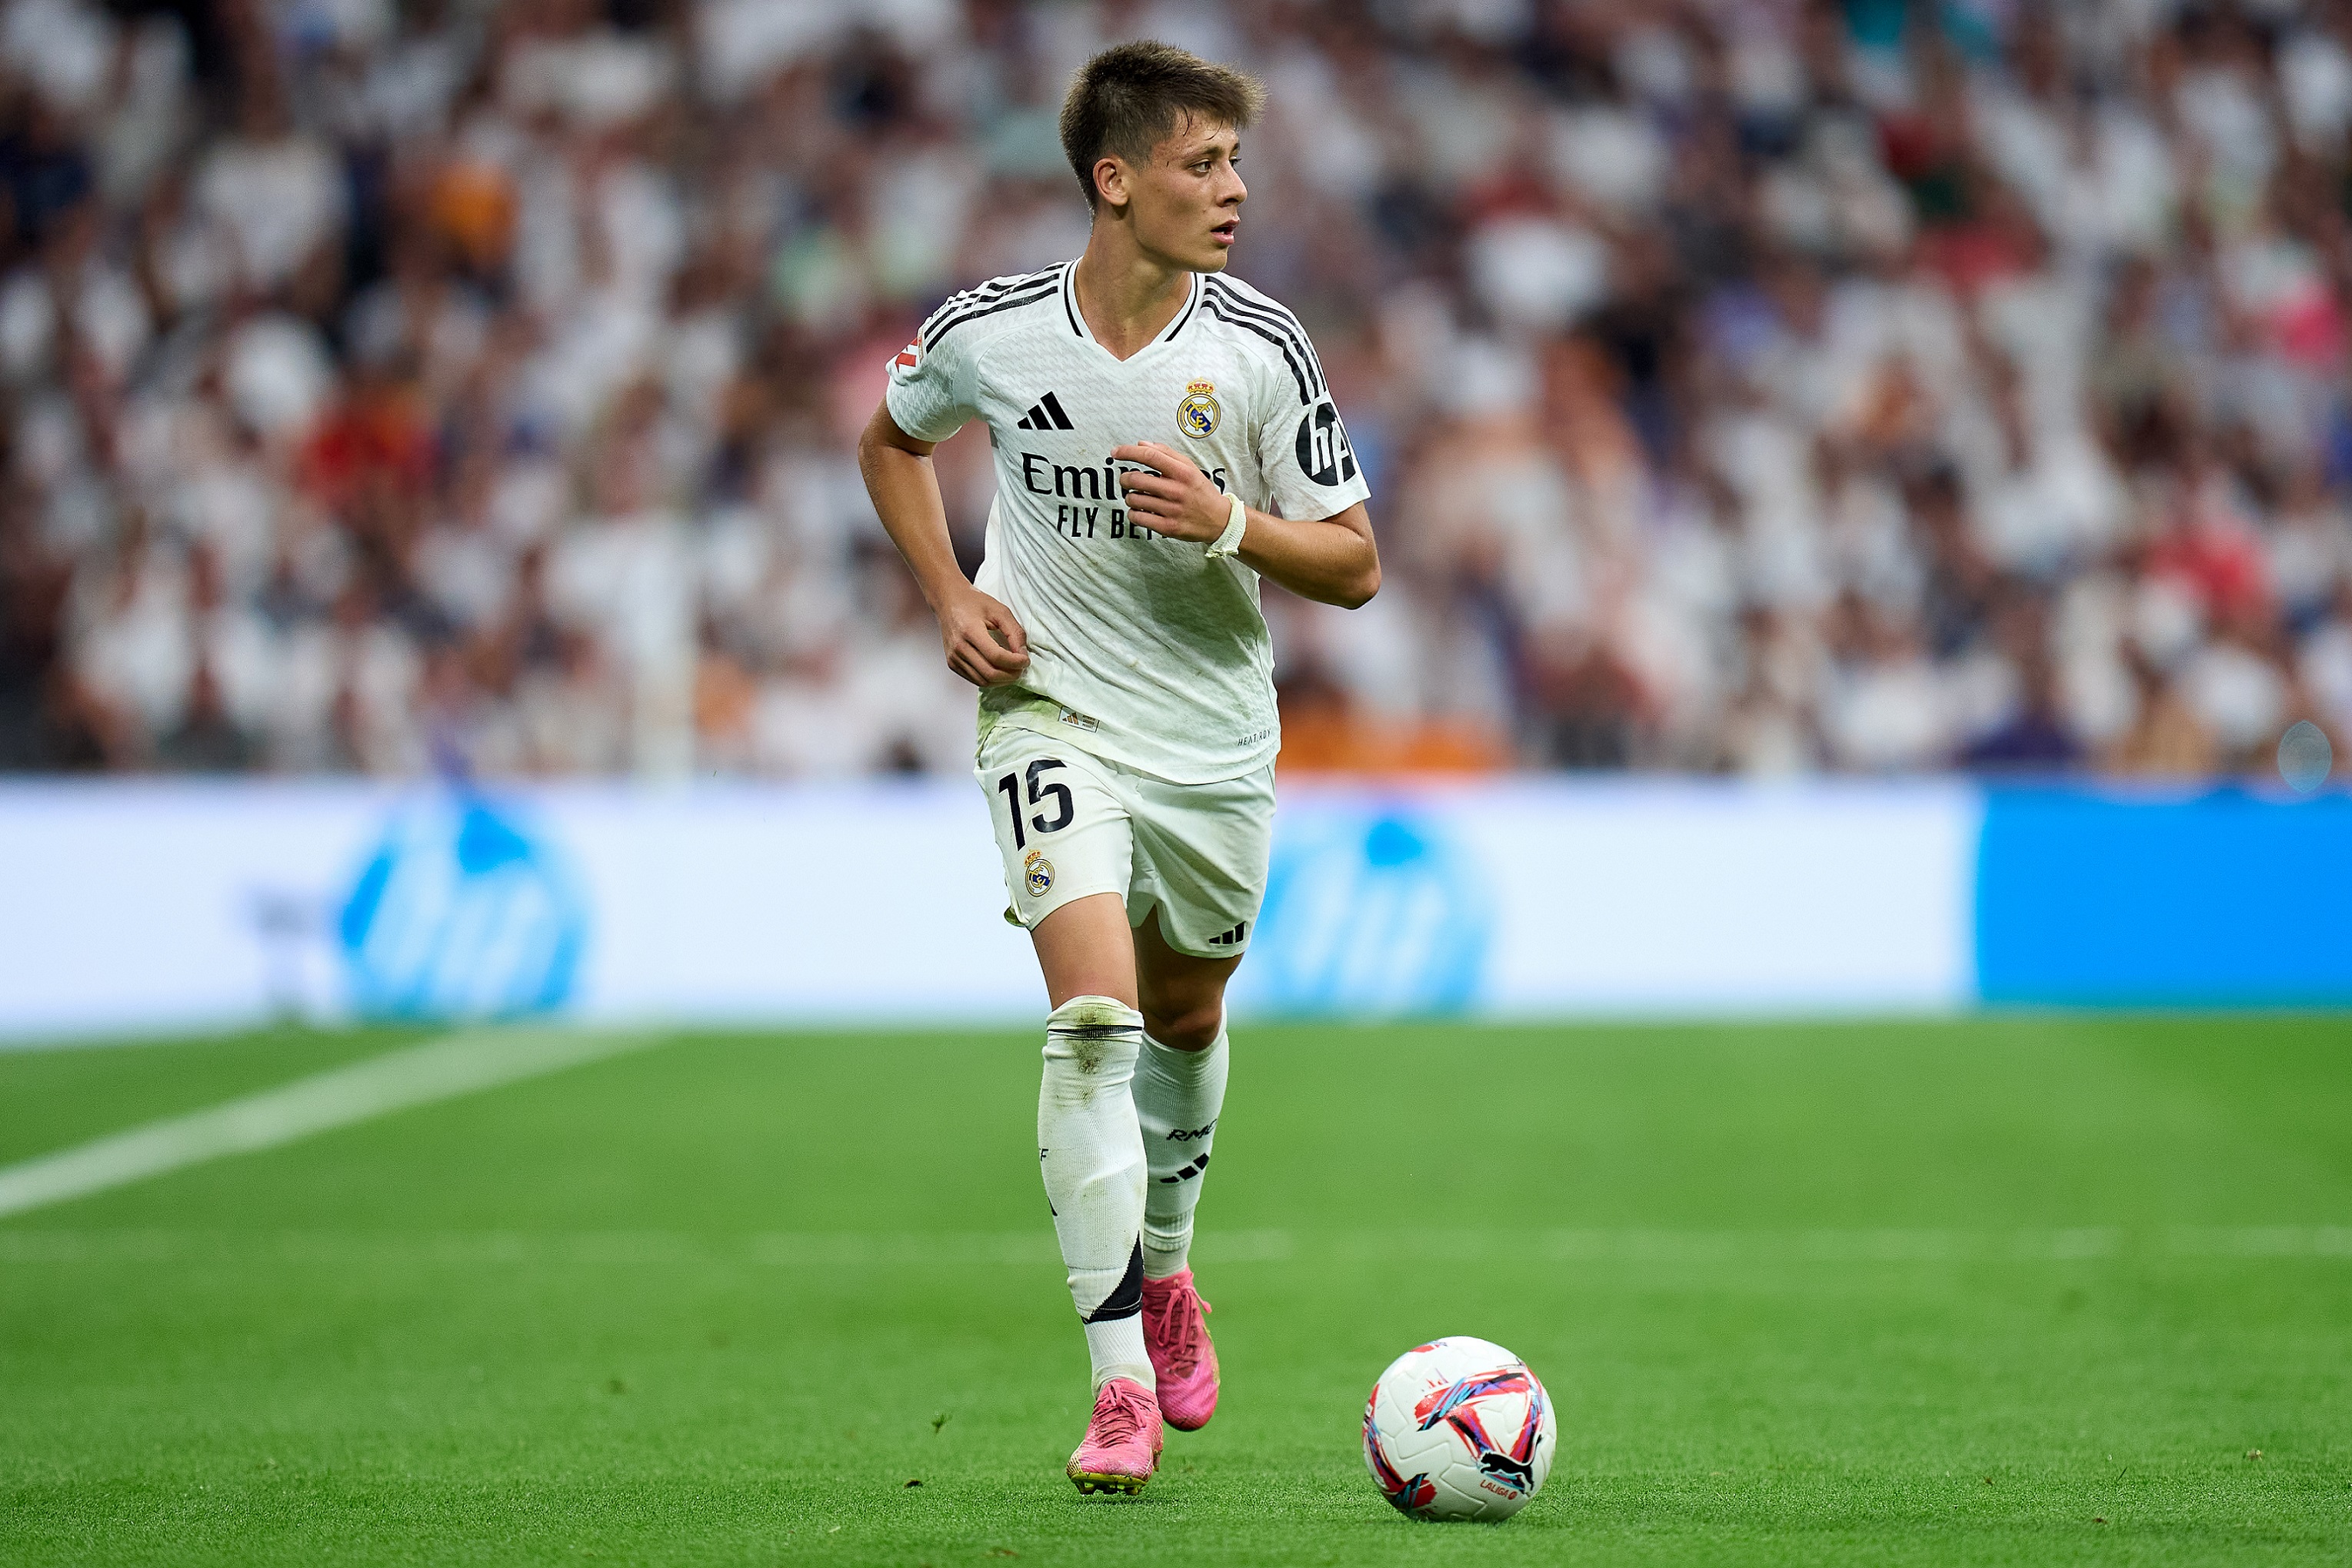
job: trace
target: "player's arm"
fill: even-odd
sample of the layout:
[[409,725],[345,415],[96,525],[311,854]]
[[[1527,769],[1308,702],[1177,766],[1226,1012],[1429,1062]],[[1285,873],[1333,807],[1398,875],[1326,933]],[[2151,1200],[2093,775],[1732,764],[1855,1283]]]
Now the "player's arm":
[[877,411],[858,442],[858,461],[870,497],[885,530],[906,560],[939,622],[948,665],[960,676],[982,687],[1011,684],[1028,667],[1025,633],[1009,608],[971,584],[956,560],[932,456],[936,444],[908,435],[894,422],[886,401]]
[[[1351,609],[1367,602],[1379,591],[1381,570],[1366,505],[1360,500],[1329,517],[1313,520],[1286,518],[1245,507],[1245,528],[1236,554],[1245,564],[1301,597]],[[1119,461],[1148,465],[1153,472],[1121,472],[1128,508],[1134,520],[1163,535],[1209,544],[1222,537],[1231,519],[1231,501],[1189,457],[1159,443],[1144,442],[1120,447],[1112,455]]]

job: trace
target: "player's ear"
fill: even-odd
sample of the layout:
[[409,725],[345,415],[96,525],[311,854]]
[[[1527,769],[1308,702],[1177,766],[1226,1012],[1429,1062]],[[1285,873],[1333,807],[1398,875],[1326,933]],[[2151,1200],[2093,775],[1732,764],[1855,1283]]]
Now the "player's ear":
[[1106,154],[1096,162],[1093,172],[1096,187],[1102,204],[1114,209],[1125,209],[1132,196],[1128,183],[1128,171],[1124,161],[1114,155]]

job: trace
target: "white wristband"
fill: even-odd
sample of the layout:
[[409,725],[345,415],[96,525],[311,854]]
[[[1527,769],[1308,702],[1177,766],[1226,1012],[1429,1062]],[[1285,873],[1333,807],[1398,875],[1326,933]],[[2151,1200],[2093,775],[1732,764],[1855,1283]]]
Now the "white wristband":
[[1247,510],[1238,495],[1230,497],[1229,521],[1219,538],[1206,547],[1205,559],[1213,560],[1234,554],[1241,546],[1247,524]]

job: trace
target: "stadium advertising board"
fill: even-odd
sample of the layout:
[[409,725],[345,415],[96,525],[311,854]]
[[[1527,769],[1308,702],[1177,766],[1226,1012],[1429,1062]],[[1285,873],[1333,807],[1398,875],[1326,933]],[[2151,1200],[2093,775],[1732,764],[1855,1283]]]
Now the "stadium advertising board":
[[[2352,799],[2280,801],[2233,791],[2132,799],[2079,790],[1982,790],[1964,783],[1741,785],[1530,780],[1460,787],[1286,787],[1267,896],[1234,997],[1248,1014],[1317,1017],[1950,1010],[1976,1005],[2332,1005],[2352,1001]],[[11,881],[0,915],[0,1035],[12,1039],[239,1024],[276,1016],[776,1023],[1034,1019],[1043,999],[996,865],[979,793],[961,782],[659,789],[572,785],[478,795],[356,784],[114,782],[0,789],[0,856]]]

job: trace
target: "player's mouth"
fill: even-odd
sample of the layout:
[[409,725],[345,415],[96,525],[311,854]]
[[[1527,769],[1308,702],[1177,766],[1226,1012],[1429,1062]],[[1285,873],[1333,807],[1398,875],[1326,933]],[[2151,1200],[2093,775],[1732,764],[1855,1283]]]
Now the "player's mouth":
[[1238,218],[1232,218],[1213,226],[1210,232],[1214,242],[1229,247],[1235,242],[1238,227]]

